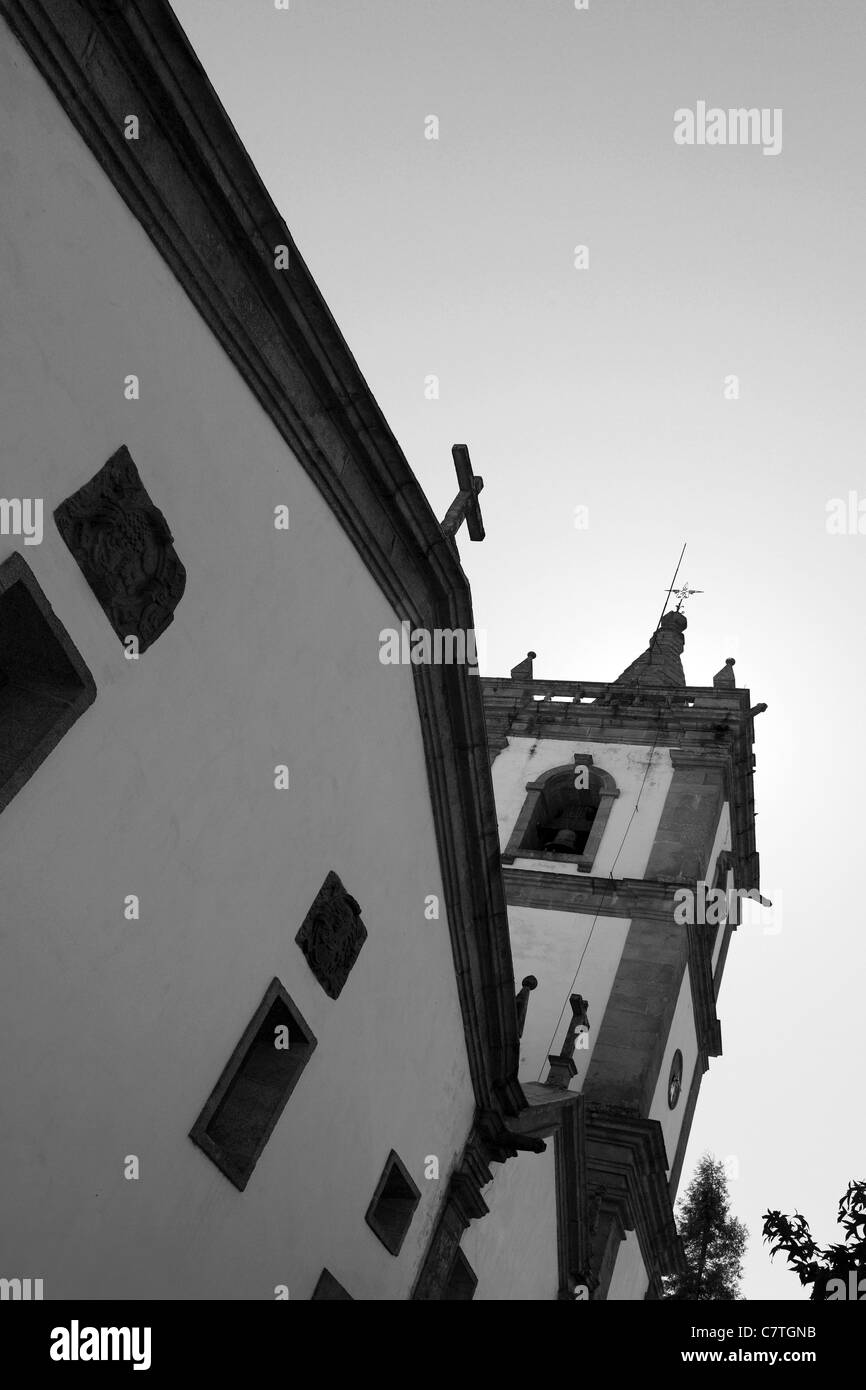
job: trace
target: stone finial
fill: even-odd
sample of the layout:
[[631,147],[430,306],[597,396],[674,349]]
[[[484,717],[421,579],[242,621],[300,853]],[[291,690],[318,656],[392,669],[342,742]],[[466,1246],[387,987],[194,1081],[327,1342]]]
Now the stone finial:
[[665,614],[650,639],[648,647],[615,681],[614,685],[632,685],[648,687],[685,686],[685,677],[680,657],[684,647],[684,632],[687,626],[687,619],[683,613],[675,610]]
[[522,986],[515,999],[517,1014],[518,1036],[522,1036],[527,1012],[530,992],[537,988],[538,982],[535,976],[529,975],[522,979]]
[[533,677],[533,661],[537,655],[534,651],[529,651],[525,659],[514,667],[510,673],[511,679],[526,679],[531,680]]
[[578,1032],[587,1032],[589,1028],[588,1009],[587,1001],[579,994],[570,995],[570,1002],[572,1010],[572,1017],[569,1024],[562,1052],[563,1056],[573,1057],[576,1044],[576,1036]]
[[548,1055],[550,1069],[545,1085],[557,1088],[567,1089],[570,1081],[578,1072],[574,1059],[577,1033],[589,1031],[588,1002],[580,994],[574,994],[569,997],[572,1014],[561,1053]]
[[735,664],[735,658],[731,657],[726,659],[724,667],[713,676],[713,684],[714,688],[728,689],[734,689],[736,684],[733,668]]

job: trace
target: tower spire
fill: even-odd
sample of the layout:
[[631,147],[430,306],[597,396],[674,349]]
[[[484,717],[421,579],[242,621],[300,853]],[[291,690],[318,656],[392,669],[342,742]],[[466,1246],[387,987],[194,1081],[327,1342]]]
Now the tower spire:
[[614,684],[660,687],[668,686],[683,687],[686,683],[680,656],[684,648],[684,632],[687,626],[687,619],[681,611],[675,610],[664,614],[645,651],[623,671]]
[[[686,547],[684,543],[666,598],[662,615],[645,651],[627,667],[613,684],[661,687],[670,686],[683,687],[686,683],[680,656],[684,648],[684,632],[688,624],[682,606],[693,595],[704,591],[691,588],[686,581],[678,591],[674,588]],[[663,612],[672,595],[677,599],[676,608],[669,612]]]

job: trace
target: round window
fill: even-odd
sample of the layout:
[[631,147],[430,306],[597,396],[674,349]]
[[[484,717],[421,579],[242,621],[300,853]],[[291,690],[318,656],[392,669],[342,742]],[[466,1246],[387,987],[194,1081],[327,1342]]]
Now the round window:
[[671,1111],[675,1108],[678,1102],[682,1086],[683,1060],[681,1051],[677,1049],[672,1060],[668,1084],[668,1104]]

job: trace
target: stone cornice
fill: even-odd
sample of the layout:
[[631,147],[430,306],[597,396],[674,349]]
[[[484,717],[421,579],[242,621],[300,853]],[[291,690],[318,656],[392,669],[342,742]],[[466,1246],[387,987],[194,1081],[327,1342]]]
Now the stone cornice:
[[[85,142],[328,505],[400,619],[429,630],[474,628],[469,587],[457,560],[270,196],[262,183],[166,0],[0,0],[0,10]],[[462,666],[412,666],[472,1081],[479,1107],[514,1116],[525,1103],[517,1078],[518,1051],[513,980],[480,682]],[[124,118],[136,112],[142,131],[137,141],[123,139]],[[275,270],[275,246],[289,247],[289,270]]]
[[508,904],[567,912],[632,919],[637,918],[673,922],[675,909],[674,894],[683,889],[683,884],[670,881],[629,878],[608,878],[586,874],[565,874],[531,869],[517,865],[503,867],[502,875]]

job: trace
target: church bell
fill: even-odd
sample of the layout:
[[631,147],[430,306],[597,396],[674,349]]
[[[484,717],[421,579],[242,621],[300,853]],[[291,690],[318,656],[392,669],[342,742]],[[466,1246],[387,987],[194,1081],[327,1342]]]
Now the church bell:
[[570,829],[559,829],[553,840],[548,843],[545,847],[546,852],[563,853],[575,853],[577,837],[575,831]]

